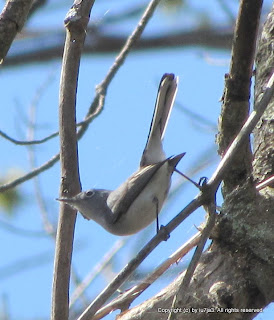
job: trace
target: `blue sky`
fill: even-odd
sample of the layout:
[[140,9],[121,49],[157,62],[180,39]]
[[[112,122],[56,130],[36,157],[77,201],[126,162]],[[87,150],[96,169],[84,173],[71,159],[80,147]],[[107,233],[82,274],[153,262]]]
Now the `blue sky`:
[[[164,143],[166,154],[170,155],[186,152],[186,155],[179,165],[179,169],[186,173],[191,170],[201,155],[214,150],[217,121],[221,105],[219,101],[222,94],[224,74],[229,70],[229,52],[221,50],[212,50],[196,47],[159,50],[131,53],[113,81],[109,88],[104,109],[100,116],[93,121],[88,132],[79,143],[79,153],[80,173],[83,189],[96,188],[114,189],[137,169],[146,140],[156,97],[158,84],[164,72],[174,72],[180,79],[177,97],[167,130]],[[0,296],[6,299],[12,319],[47,319],[50,311],[51,288],[54,251],[54,241],[47,236],[35,237],[20,236],[3,229],[1,245],[2,261],[0,268],[1,287]],[[58,90],[61,61],[55,61],[1,70],[0,85],[2,89],[2,114],[0,122],[0,129],[18,139],[26,139],[26,122],[31,104],[40,87],[50,79],[37,105],[37,123],[36,138],[41,138],[57,130],[58,126]],[[111,247],[118,238],[107,233],[93,222],[88,222],[79,215],[77,219],[73,265],[79,277],[83,278]],[[101,82],[115,58],[115,54],[83,56],[81,63],[77,101],[77,116],[78,122],[83,119],[94,96],[95,85]],[[142,265],[140,270],[146,272],[159,264],[196,232],[196,228],[204,219],[205,214],[201,208],[174,231],[168,241],[160,245]],[[1,218],[22,229],[39,231],[43,234],[41,215],[34,193],[35,185],[30,181],[23,184],[19,189],[25,199],[22,205],[16,211],[12,221],[1,212]],[[90,299],[103,288],[113,272],[118,272],[155,232],[155,225],[129,238],[112,266],[94,281],[86,296]],[[56,224],[58,216],[58,203],[54,200],[58,195],[60,175],[58,163],[38,178],[45,201],[50,221]],[[19,146],[15,146],[2,139],[2,154],[0,158],[0,168],[2,175],[9,169],[16,169],[27,173],[30,169],[27,148]],[[63,19],[71,2],[66,0],[58,4],[52,0],[48,8],[29,23],[32,28],[58,27],[63,24]],[[165,224],[183,208],[197,193],[197,189],[188,183],[173,200],[167,203],[160,218],[161,224]],[[164,11],[158,10],[148,27],[147,33],[156,31],[159,26],[171,29],[178,26],[179,13],[167,15]],[[46,144],[35,147],[37,164],[42,164],[58,152],[58,137]],[[105,1],[94,7],[94,14],[98,21],[108,14],[131,2],[123,0],[111,2]],[[205,9],[221,24],[225,17],[216,0],[208,1]],[[215,151],[212,152],[212,163],[192,178],[197,179],[201,176],[210,177],[217,165],[218,158]],[[137,303],[157,292],[169,282],[171,278],[163,278],[138,299]],[[213,125],[204,125],[182,112],[180,104],[208,119]],[[269,308],[255,318],[265,320],[273,318],[273,310]],[[129,32],[138,21],[134,20],[122,26],[121,32]],[[195,22],[190,13],[187,27]],[[189,261],[189,256],[181,262],[182,269]],[[200,1],[193,1],[193,6],[201,8]],[[174,175],[173,181],[176,185],[181,178]],[[219,63],[211,63],[204,57],[208,57]],[[51,7],[56,7],[56,12],[52,14]],[[13,271],[13,266],[19,268],[18,272]],[[222,200],[219,195],[218,200],[220,204]]]

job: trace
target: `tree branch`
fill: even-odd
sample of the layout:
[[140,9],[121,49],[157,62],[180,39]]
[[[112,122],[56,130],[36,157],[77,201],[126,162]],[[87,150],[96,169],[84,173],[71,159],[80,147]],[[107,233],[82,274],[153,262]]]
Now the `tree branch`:
[[[206,224],[201,233],[201,236],[191,260],[190,264],[188,266],[184,276],[181,283],[178,287],[178,291],[174,296],[172,304],[170,309],[179,308],[185,304],[188,297],[187,292],[188,287],[192,279],[194,273],[200,260],[201,256],[211,232],[215,224],[216,212],[216,204],[215,193],[213,199],[208,205],[204,206],[206,209],[208,214],[208,218]],[[175,319],[175,313],[169,313],[168,320]]]
[[88,287],[93,280],[98,276],[99,276],[106,266],[110,264],[111,261],[117,252],[124,246],[128,239],[123,238],[119,238],[110,249],[109,251],[105,253],[101,260],[95,265],[93,269],[75,289],[72,295],[70,303],[70,309],[71,309],[73,305],[77,302],[79,298],[84,292]]
[[[207,48],[217,48],[230,50],[232,41],[232,31],[230,26],[224,27],[217,26],[214,28],[200,28],[189,31],[184,30],[162,35],[148,36],[140,40],[133,50],[143,50],[141,51],[156,49],[176,48],[180,47],[199,46]],[[63,32],[56,32],[53,34],[41,31],[41,35],[37,35],[37,29],[35,33],[30,39],[20,39],[20,45],[14,46],[6,59],[3,67],[5,67],[37,62],[49,61],[55,59],[60,59],[62,55],[63,42],[64,36]],[[127,40],[127,36],[116,35],[104,33],[100,28],[98,30],[95,26],[91,26],[87,32],[87,37],[84,50],[84,54],[106,54],[118,52]],[[35,43],[44,43],[43,48]],[[26,48],[30,48],[28,51]]]
[[39,167],[34,169],[26,174],[12,181],[0,186],[0,192],[3,192],[15,187],[31,179],[41,173],[52,167],[59,159],[60,158],[60,154],[59,153],[54,156],[48,161]]
[[33,0],[19,0],[15,1],[11,0],[8,0],[6,3],[4,8],[0,16],[0,44],[1,42],[0,49],[0,64],[2,64],[11,45],[16,35],[22,28],[27,18],[29,12],[32,5]]
[[[76,98],[79,68],[81,55],[84,44],[90,11],[94,3],[94,0],[76,0],[65,18],[66,36],[61,77],[59,101],[59,108],[60,144],[61,150],[60,155],[62,180],[61,178],[60,196],[72,196],[80,192],[80,185],[77,148],[76,121]],[[68,319],[69,313],[69,289],[70,273],[76,211],[68,206],[61,204],[57,231],[53,283],[51,320],[57,320],[61,319],[64,320]]]
[[93,320],[98,320],[102,318],[111,312],[117,309],[125,309],[125,305],[127,307],[152,284],[170,267],[174,264],[178,264],[181,259],[195,247],[199,242],[201,237],[201,233],[200,231],[185,243],[169,257],[163,262],[151,273],[148,276],[135,286],[128,290],[124,292],[105,306],[99,310],[93,318]]
[[1,136],[7,140],[17,145],[30,145],[41,144],[46,142],[59,135],[59,131],[57,132],[55,132],[44,138],[40,139],[33,140],[27,141],[18,140],[13,138],[1,130],[0,131],[0,136]]
[[[249,109],[250,87],[254,61],[256,42],[260,19],[262,0],[251,2],[247,0],[242,0],[241,2],[234,35],[234,39],[232,49],[232,55],[229,74],[226,75],[222,109],[219,122],[219,132],[217,141],[219,145],[219,154],[223,155],[235,137],[238,133],[248,117]],[[229,173],[225,174],[223,189],[224,193],[232,191],[238,185],[245,181],[247,176],[251,174],[252,155],[248,135],[245,142],[242,146],[242,150],[233,159]]]
[[[254,159],[253,163],[254,167],[253,175],[256,182],[261,182],[274,174],[274,146],[273,142],[274,122],[274,100],[272,99],[271,103],[264,115],[254,130]],[[273,46],[274,30],[273,26],[274,12],[274,4],[272,10],[268,17],[259,42],[259,47],[256,59],[256,71],[255,76],[257,84],[255,88],[255,101],[260,100],[264,87],[273,71],[274,65],[274,51],[268,49]]]

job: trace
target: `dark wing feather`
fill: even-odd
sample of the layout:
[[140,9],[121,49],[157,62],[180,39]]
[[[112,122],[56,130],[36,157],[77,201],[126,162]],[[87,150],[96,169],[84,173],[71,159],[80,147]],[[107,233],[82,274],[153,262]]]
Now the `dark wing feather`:
[[165,160],[155,164],[144,167],[138,172],[134,174],[123,184],[114,191],[120,197],[115,199],[115,194],[113,194],[114,198],[113,201],[113,205],[110,204],[110,208],[114,214],[113,222],[116,222],[120,218],[122,214],[127,212],[131,205],[134,201],[144,189],[150,181],[154,175],[160,168],[165,162],[169,160],[169,158]]

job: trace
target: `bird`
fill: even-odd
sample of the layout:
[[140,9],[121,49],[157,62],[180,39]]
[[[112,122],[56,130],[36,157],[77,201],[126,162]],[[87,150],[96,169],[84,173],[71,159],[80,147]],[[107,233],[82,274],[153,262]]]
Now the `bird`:
[[135,234],[149,225],[156,220],[157,224],[157,232],[159,228],[158,216],[169,192],[171,181],[171,177],[179,161],[184,157],[185,153],[182,153],[175,156],[166,157],[162,143],[167,125],[177,92],[178,82],[178,78],[172,73],[165,73],[162,78],[159,85],[155,106],[147,140],[140,162],[139,169],[135,172],[115,190],[97,189],[92,189],[83,191],[72,197],[63,197],[56,199],[71,206],[80,212],[84,218],[93,220],[103,227],[107,231],[115,235],[124,236]]

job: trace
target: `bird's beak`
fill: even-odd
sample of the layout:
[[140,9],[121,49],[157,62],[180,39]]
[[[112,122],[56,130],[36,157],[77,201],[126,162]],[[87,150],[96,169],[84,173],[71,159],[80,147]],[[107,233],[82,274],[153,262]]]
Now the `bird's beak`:
[[74,199],[72,198],[56,198],[57,201],[64,202],[69,204],[74,202]]

